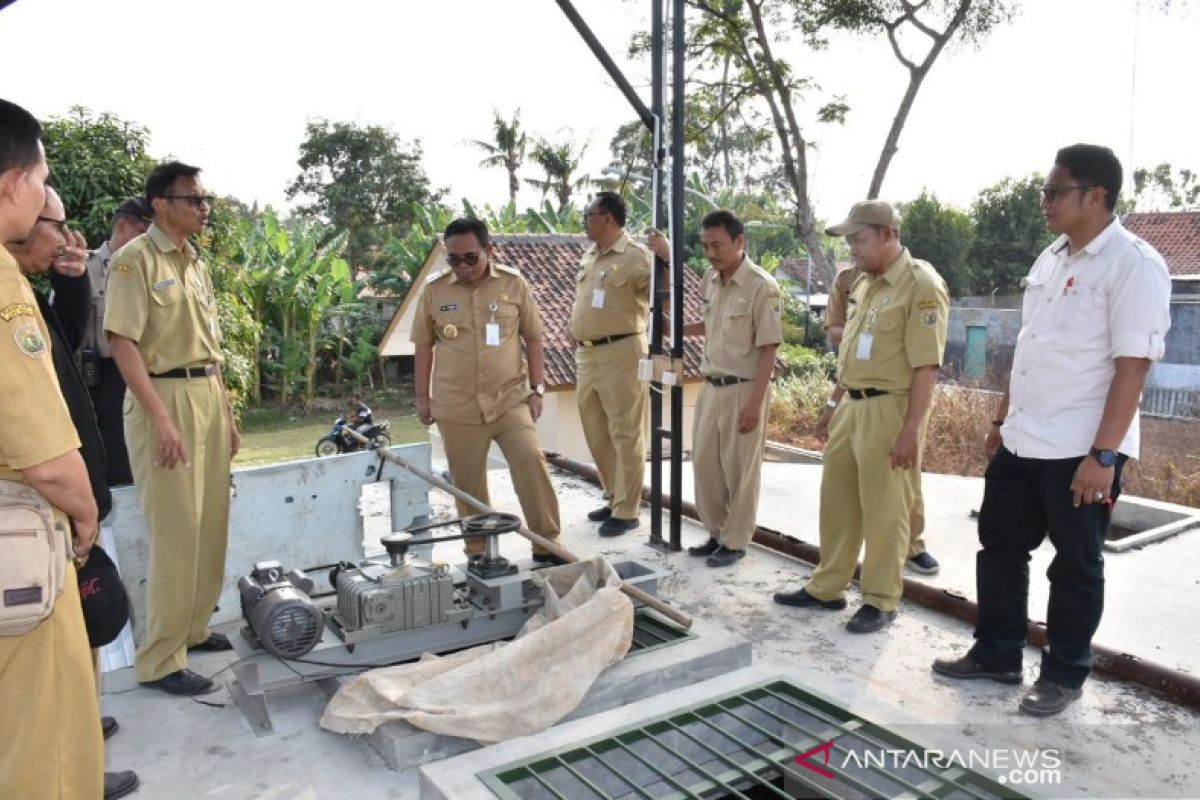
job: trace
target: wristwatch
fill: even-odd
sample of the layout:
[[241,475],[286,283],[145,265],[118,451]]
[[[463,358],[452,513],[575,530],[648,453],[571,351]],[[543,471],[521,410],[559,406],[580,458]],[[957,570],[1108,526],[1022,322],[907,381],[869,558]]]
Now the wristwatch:
[[1089,455],[1095,459],[1102,467],[1109,468],[1114,467],[1119,456],[1115,450],[1107,449],[1099,449],[1093,446],[1089,451]]
[[531,386],[532,391],[540,397],[544,396],[545,392],[545,387],[543,383],[539,383]]

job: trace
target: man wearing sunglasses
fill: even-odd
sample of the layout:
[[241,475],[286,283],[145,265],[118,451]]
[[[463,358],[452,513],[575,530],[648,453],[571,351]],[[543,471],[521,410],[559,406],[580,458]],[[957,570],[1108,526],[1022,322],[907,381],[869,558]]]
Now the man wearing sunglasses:
[[977,586],[979,613],[974,645],[963,657],[934,660],[933,671],[948,677],[1020,684],[1026,632],[1030,553],[1048,536],[1056,551],[1048,572],[1050,595],[1045,619],[1049,646],[1043,653],[1038,680],[1018,704],[1021,712],[1038,717],[1059,713],[1078,697],[1094,660],[1090,644],[1101,618],[1104,596],[1103,543],[1127,458],[1137,458],[1139,445],[1138,403],[1150,364],[1163,356],[1169,320],[1170,279],[1163,258],[1149,245],[1124,229],[1114,212],[1122,182],[1122,166],[1109,148],[1079,143],[1059,150],[1043,191],[1042,209],[1049,229],[1061,236],[1040,254],[1025,279],[1022,318],[1008,391],[1003,395],[985,443],[988,464],[978,529]]
[[213,200],[203,189],[198,168],[175,161],[157,165],[147,179],[145,195],[154,212],[154,224],[113,256],[108,276],[105,327],[114,358],[127,385],[125,435],[134,479],[151,537],[147,595],[147,626],[135,660],[138,681],[173,694],[198,695],[215,690],[213,681],[188,669],[187,650],[228,650],[228,638],[209,629],[208,620],[222,588],[228,531],[230,463],[240,443],[222,376],[223,355],[212,281],[207,268],[188,239],[204,230]]
[[[118,206],[114,213],[110,238],[93,251],[86,253],[86,268],[79,276],[56,267],[49,275],[54,291],[53,307],[69,333],[75,337],[76,355],[82,377],[91,397],[105,448],[107,483],[111,486],[127,485],[133,481],[124,434],[123,412],[125,385],[112,354],[104,329],[107,277],[113,256],[126,244],[146,232],[153,218],[153,210],[141,196],[129,198]],[[76,249],[68,245],[67,253]]]
[[570,322],[571,335],[576,341],[577,399],[582,427],[608,502],[588,514],[589,519],[601,522],[599,534],[606,537],[619,536],[638,526],[646,456],[645,430],[646,384],[638,379],[638,362],[647,352],[647,328],[652,257],[647,247],[633,241],[625,231],[626,211],[624,199],[616,192],[600,191],[585,212],[585,230],[593,245],[583,254],[577,276],[576,295]]
[[[560,536],[559,509],[534,425],[542,413],[544,366],[542,317],[527,283],[517,270],[491,262],[493,252],[486,223],[476,219],[455,219],[446,227],[443,238],[449,269],[431,274],[420,296],[410,338],[415,345],[415,382],[417,415],[424,425],[438,424],[454,485],[488,504],[487,461],[492,441],[498,445],[507,463],[527,527],[551,541]],[[465,541],[467,558],[482,556],[486,543],[478,538]],[[539,563],[562,563],[557,557],[534,546],[533,559]],[[476,512],[460,501],[457,509],[463,517]]]

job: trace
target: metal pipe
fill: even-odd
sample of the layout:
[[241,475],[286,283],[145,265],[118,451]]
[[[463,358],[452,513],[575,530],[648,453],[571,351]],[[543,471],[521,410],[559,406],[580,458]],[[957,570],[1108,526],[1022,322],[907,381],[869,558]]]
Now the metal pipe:
[[[1111,677],[1138,684],[1163,693],[1174,702],[1191,707],[1200,707],[1200,678],[1096,643],[1092,647],[1095,657],[1094,669]],[[904,598],[935,611],[973,625],[978,620],[978,606],[964,595],[904,577]],[[819,562],[819,548],[789,535],[757,525],[753,539],[756,544],[815,565]],[[598,482],[598,476],[592,466],[555,454],[547,454],[547,460],[556,466],[572,472],[594,482]],[[1045,623],[1030,622],[1027,633],[1029,644],[1044,648],[1047,644]],[[699,519],[694,504],[680,501],[681,508],[690,518]],[[855,578],[860,575],[856,567]]]
[[[685,0],[673,0],[672,23],[672,134],[671,161],[672,171],[670,232],[673,245],[671,270],[672,304],[672,343],[671,356],[674,363],[681,363],[684,355],[683,338],[684,312],[684,269],[685,157],[685,89],[686,29]],[[675,383],[671,388],[671,463],[669,531],[669,551],[681,551],[681,526],[682,510],[679,504],[682,494],[683,375],[679,374]]]
[[[429,471],[387,449],[380,448],[375,451],[380,458],[388,460],[449,494],[481,513],[498,513],[493,508]],[[622,580],[621,590],[630,597],[662,614],[687,629],[693,624],[690,618],[656,597]],[[547,539],[531,531],[523,523],[517,532],[541,548],[567,562],[573,563],[580,560],[557,542]],[[370,441],[354,430],[347,428],[346,433],[365,446],[370,446]]]
[[654,126],[653,115],[621,72],[619,68],[569,0],[556,0],[559,6],[611,78],[644,123],[651,130]]
[[[650,187],[651,191],[651,225],[657,229],[663,228],[663,160],[664,156],[663,139],[664,97],[665,92],[663,0],[652,0],[651,38],[652,96],[651,110],[653,117]],[[651,463],[650,467],[651,497],[662,497],[662,449],[663,401],[661,384],[652,384],[650,399]],[[655,254],[650,286],[650,332],[649,351],[652,356],[663,354],[663,300],[666,295],[661,286],[663,278],[669,276],[668,265]],[[650,544],[658,548],[665,545],[662,535],[661,504],[651,502]]]

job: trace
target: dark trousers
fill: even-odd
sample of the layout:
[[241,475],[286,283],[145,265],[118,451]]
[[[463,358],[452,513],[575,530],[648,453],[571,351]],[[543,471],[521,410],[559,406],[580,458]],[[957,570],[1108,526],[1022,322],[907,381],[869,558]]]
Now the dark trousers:
[[[1005,670],[1020,670],[1026,637],[1030,555],[1048,534],[1056,552],[1047,573],[1051,586],[1046,620],[1049,648],[1043,655],[1040,677],[1075,689],[1083,684],[1094,661],[1090,643],[1103,614],[1104,580],[1102,549],[1111,514],[1109,505],[1088,502],[1074,508],[1070,486],[1082,457],[1050,460],[1019,457],[1002,447],[991,460],[985,474],[985,493],[977,527],[982,548],[977,555],[977,589],[979,616],[971,656],[988,667]],[[1126,457],[1119,456],[1110,496],[1115,503]]]
[[88,387],[106,453],[107,481],[110,486],[133,484],[132,473],[124,433],[123,407],[126,385],[113,358],[102,358],[98,360],[99,376],[99,386]]

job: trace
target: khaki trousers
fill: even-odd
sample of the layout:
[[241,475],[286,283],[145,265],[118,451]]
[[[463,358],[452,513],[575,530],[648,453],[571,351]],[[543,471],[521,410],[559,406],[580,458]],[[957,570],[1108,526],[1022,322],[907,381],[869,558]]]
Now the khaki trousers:
[[921,476],[918,472],[916,479],[916,488],[909,524],[910,535],[907,553],[907,558],[912,558],[926,551],[923,535],[925,524],[924,506],[921,482]]
[[0,798],[27,800],[96,800],[103,795],[104,753],[93,664],[83,620],[74,565],[68,564],[62,591],[50,616],[29,632],[20,636],[0,636]]
[[714,539],[727,549],[744,550],[752,538],[755,527],[760,484],[762,457],[766,440],[767,418],[771,393],[769,387],[764,397],[757,428],[749,433],[738,433],[739,412],[754,390],[752,381],[721,387],[706,384],[702,389],[696,406],[693,431],[693,467],[696,507],[701,521]]
[[[900,600],[903,585],[902,570],[908,553],[910,519],[919,484],[919,467],[914,469],[891,469],[891,451],[907,411],[907,395],[890,394],[862,400],[845,400],[834,413],[823,461],[820,516],[820,561],[805,589],[817,600],[844,599],[865,540],[865,553],[860,581],[864,602],[886,612],[893,610]],[[917,441],[922,450],[925,429],[923,424]]]
[[576,349],[577,375],[577,402],[584,435],[614,516],[621,519],[636,519],[640,513],[646,456],[646,420],[647,385],[637,378],[638,362],[646,352],[645,337],[638,335],[595,347]]
[[[548,539],[557,540],[560,532],[559,508],[528,404],[521,402],[490,423],[468,424],[437,421],[454,485],[484,503],[490,505],[487,477],[487,455],[492,440],[497,443],[507,462],[526,525],[530,530]],[[484,553],[485,545],[482,538],[464,544],[467,556]],[[478,511],[457,500],[458,513],[462,516],[474,515]],[[532,552],[539,555],[545,551],[535,545]]]
[[142,682],[152,681],[187,667],[187,647],[205,641],[210,634],[208,623],[220,594],[224,576],[230,500],[230,429],[224,394],[216,376],[188,379],[151,379],[182,439],[191,462],[169,469],[155,465],[156,440],[151,419],[129,392],[126,400],[125,431],[134,479],[150,534],[151,545],[148,571],[146,631],[136,656],[137,679]]

